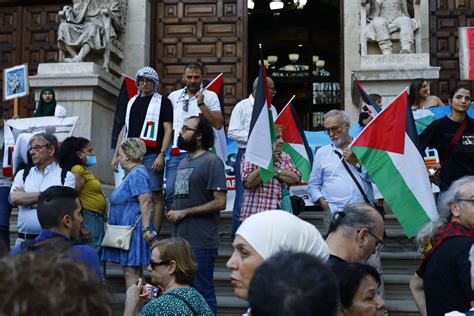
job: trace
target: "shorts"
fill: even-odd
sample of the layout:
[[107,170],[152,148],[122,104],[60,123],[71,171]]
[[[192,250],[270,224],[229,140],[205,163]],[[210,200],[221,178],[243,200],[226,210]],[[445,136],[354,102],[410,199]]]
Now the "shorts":
[[143,159],[143,164],[149,172],[150,176],[151,191],[153,192],[160,191],[163,189],[164,168],[160,171],[156,173],[152,171],[152,166],[155,159],[157,158],[158,154],[148,154],[150,155],[145,155]]

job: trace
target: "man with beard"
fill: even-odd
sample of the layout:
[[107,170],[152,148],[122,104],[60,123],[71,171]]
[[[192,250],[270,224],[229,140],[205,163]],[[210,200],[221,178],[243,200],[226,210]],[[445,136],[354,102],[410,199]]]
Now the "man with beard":
[[[216,130],[222,128],[224,120],[221,110],[220,103],[218,97],[214,92],[207,90],[203,90],[202,83],[202,77],[203,71],[200,64],[192,63],[186,66],[184,72],[182,79],[185,86],[184,88],[170,93],[168,97],[171,100],[173,108],[173,129],[174,133],[171,154],[166,166],[166,187],[171,188],[173,184],[177,168],[180,161],[187,157],[188,153],[177,147],[178,134],[181,130],[185,120],[193,116],[205,117]],[[172,189],[166,191],[166,207],[168,208],[172,205],[173,199]]]
[[344,112],[339,110],[332,110],[324,115],[324,125],[325,131],[330,137],[332,144],[319,148],[316,153],[310,178],[308,185],[309,192],[314,203],[318,202],[325,211],[334,213],[342,209],[349,204],[365,202],[373,205],[374,198],[371,184],[368,180],[368,175],[365,169],[361,165],[357,158],[347,146],[352,142],[352,138],[349,134],[350,124],[348,115]]
[[211,124],[204,118],[194,116],[185,120],[177,140],[177,144],[180,150],[184,150],[189,153],[188,157],[180,162],[177,169],[173,188],[174,198],[173,204],[167,215],[168,220],[174,224],[172,233],[172,237],[182,237],[190,243],[194,255],[198,264],[194,286],[206,300],[214,314],[216,313],[216,299],[213,282],[214,263],[218,253],[219,241],[218,228],[219,212],[226,207],[226,181],[223,163],[220,158],[208,151],[213,146],[214,136]]
[[82,209],[77,191],[73,188],[62,186],[52,186],[39,195],[37,214],[38,220],[41,225],[41,231],[38,237],[33,240],[28,239],[12,249],[11,254],[17,254],[23,251],[45,251],[54,249],[67,251],[67,256],[84,263],[96,275],[99,280],[102,277],[99,258],[96,251],[88,245],[75,242],[79,237],[79,233],[83,220],[81,213]]

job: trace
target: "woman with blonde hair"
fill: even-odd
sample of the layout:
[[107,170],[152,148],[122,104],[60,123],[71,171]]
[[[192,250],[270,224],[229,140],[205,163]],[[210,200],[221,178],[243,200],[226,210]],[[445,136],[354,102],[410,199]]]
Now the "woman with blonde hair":
[[135,283],[138,278],[142,276],[142,266],[148,265],[150,258],[150,245],[155,235],[151,222],[152,208],[151,191],[149,173],[143,165],[142,160],[146,150],[144,142],[138,138],[128,138],[119,145],[118,152],[118,159],[120,164],[125,171],[126,175],[122,182],[112,193],[109,198],[111,206],[108,216],[108,223],[112,225],[122,225],[120,226],[136,225],[132,234],[129,251],[116,248],[103,247],[103,251],[102,260],[120,264],[123,268],[125,282],[127,287]]
[[158,241],[153,244],[150,262],[148,269],[151,273],[152,283],[156,285],[163,294],[154,299],[147,293],[156,291],[149,285],[143,285],[142,280],[140,278],[137,285],[133,285],[127,290],[124,316],[136,315],[136,311],[140,301],[140,297],[145,297],[140,293],[144,293],[150,300],[144,307],[139,315],[214,315],[202,295],[189,285],[193,282],[196,271],[197,265],[192,252],[191,247],[185,239],[177,237]]

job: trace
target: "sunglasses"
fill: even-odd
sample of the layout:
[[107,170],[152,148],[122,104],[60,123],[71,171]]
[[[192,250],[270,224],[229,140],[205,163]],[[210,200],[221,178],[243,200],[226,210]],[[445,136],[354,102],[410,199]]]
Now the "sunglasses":
[[150,263],[149,263],[151,268],[154,269],[156,268],[154,267],[167,265],[172,261],[168,260],[169,261],[154,262],[154,261],[150,259]]

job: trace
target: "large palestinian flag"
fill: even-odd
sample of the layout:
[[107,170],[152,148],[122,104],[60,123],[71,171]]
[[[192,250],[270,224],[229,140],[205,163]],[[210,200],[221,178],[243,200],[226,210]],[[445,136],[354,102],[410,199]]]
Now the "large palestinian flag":
[[284,142],[282,146],[282,151],[286,152],[291,158],[293,163],[301,173],[301,182],[308,182],[310,175],[312,166],[313,156],[312,152],[309,146],[297,113],[291,103],[294,97],[293,97],[278,115],[274,124],[283,126],[282,134],[282,138]]
[[245,156],[245,160],[260,167],[260,175],[264,183],[266,183],[273,178],[274,174],[273,165],[273,160],[272,145],[275,140],[275,132],[270,100],[265,70],[263,60],[261,60],[261,63],[258,81],[249,132]]
[[408,237],[413,237],[424,224],[438,217],[429,179],[425,165],[417,147],[418,143],[416,131],[411,110],[407,105],[407,91],[405,90],[389,105],[380,112],[367,126],[352,143],[352,150],[362,163],[400,223]]

